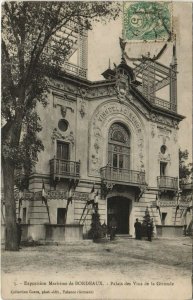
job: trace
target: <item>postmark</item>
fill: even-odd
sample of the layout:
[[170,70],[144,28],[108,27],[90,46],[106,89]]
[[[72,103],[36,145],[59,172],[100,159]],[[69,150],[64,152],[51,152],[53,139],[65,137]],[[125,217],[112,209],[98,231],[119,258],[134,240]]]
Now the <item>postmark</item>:
[[168,2],[148,2],[124,2],[123,7],[123,35],[125,40],[134,41],[165,41],[169,39],[171,35],[172,31],[172,3]]

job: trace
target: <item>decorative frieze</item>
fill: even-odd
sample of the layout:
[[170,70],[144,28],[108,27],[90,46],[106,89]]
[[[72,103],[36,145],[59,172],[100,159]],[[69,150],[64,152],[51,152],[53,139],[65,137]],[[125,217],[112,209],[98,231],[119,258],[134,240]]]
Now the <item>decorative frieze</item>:
[[115,86],[111,85],[107,85],[109,86],[93,87],[88,90],[87,97],[90,98],[94,98],[92,97],[96,98],[100,97],[111,96],[116,94],[116,91]]
[[171,201],[164,200],[160,200],[159,202],[159,206],[162,207],[171,207],[176,208],[177,205],[179,205],[179,209],[187,208],[189,207],[189,203],[187,202],[181,201],[177,202],[179,203],[177,204],[176,200],[169,200]]
[[178,129],[178,123],[177,121],[170,118],[168,118],[164,116],[160,115],[156,113],[150,113],[149,117],[151,121],[156,123],[160,123],[167,126],[173,127],[177,129]]
[[[46,199],[49,200],[67,200],[69,195],[68,191],[66,190],[49,190],[51,191],[46,191]],[[22,200],[40,200],[42,197],[42,191],[37,191],[39,192],[23,192],[22,195]],[[88,201],[89,199],[89,193],[81,192],[74,191],[73,193],[72,191],[72,200],[84,201]],[[15,195],[16,200],[20,199],[19,198],[19,196],[17,192]]]
[[167,201],[161,200],[159,202],[159,206],[162,207],[176,207],[176,201],[174,200]]

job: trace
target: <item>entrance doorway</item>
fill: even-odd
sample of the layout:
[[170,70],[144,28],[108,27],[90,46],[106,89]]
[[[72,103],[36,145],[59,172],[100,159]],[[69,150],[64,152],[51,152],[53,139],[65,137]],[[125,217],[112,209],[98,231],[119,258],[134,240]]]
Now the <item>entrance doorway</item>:
[[112,197],[108,199],[107,200],[107,224],[109,224],[113,216],[116,220],[117,224],[117,229],[116,233],[121,234],[129,234],[129,226],[130,206],[130,200],[126,198],[116,196],[118,197]]
[[65,224],[66,212],[66,208],[58,208],[57,211],[57,224]]

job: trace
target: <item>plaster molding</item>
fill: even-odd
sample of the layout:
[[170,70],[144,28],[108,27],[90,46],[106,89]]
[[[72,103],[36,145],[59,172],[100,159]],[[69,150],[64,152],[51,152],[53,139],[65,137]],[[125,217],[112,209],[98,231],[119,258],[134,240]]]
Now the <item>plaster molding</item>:
[[169,141],[170,139],[171,133],[171,129],[168,129],[165,125],[164,127],[159,126],[157,127],[158,129],[158,135],[159,139],[161,136],[162,140],[162,143],[165,145],[168,139]]
[[167,152],[164,154],[160,152],[159,151],[158,158],[158,162],[162,161],[163,162],[169,162],[167,163],[171,164],[171,155]]
[[157,129],[156,131],[157,127],[154,123],[151,123],[150,128],[152,138],[154,138],[156,134],[156,133]]
[[135,150],[132,157],[135,157],[136,163],[135,169],[143,171],[145,167],[144,160],[144,126],[140,118],[131,106],[119,103],[115,100],[105,102],[98,106],[93,115],[90,122],[89,127],[89,175],[94,176],[100,176],[99,172],[104,163],[104,155],[106,158],[105,150],[108,145],[108,132],[110,127],[113,123],[118,122],[125,124],[131,132],[133,139],[133,143],[135,141]]
[[57,128],[54,128],[54,129],[51,137],[53,144],[56,139],[67,141],[71,143],[72,144],[72,148],[73,147],[75,143],[75,140],[74,136],[73,131],[69,131],[71,132],[67,135],[64,135],[57,130]]
[[174,129],[173,132],[173,138],[175,143],[177,143],[178,139],[178,133],[176,129]]

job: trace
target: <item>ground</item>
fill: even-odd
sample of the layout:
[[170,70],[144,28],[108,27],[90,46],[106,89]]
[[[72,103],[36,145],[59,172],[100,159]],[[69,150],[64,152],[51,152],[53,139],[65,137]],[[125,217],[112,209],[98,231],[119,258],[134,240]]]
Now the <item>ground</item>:
[[[29,299],[24,297],[23,292],[18,292],[18,288],[25,290],[29,294],[29,290],[30,286],[24,284],[24,281],[31,282],[34,290],[30,295],[33,299],[107,299],[120,299],[181,299],[192,299],[191,294],[192,245],[192,240],[189,236],[175,239],[156,239],[151,242],[145,241],[138,241],[134,239],[124,239],[118,238],[114,241],[103,243],[94,243],[91,241],[72,242],[61,245],[47,245],[31,247],[24,247],[18,252],[7,252],[2,249],[2,262],[3,280],[12,280],[17,287],[15,292],[11,286],[12,294],[9,299]],[[54,298],[49,283],[50,280],[63,282],[55,284],[56,291]],[[45,281],[43,288],[47,287],[47,293],[43,294],[42,286],[36,284],[38,281]],[[35,298],[37,290],[42,294]],[[14,298],[18,293],[20,298]],[[92,280],[93,283],[87,283]]]

